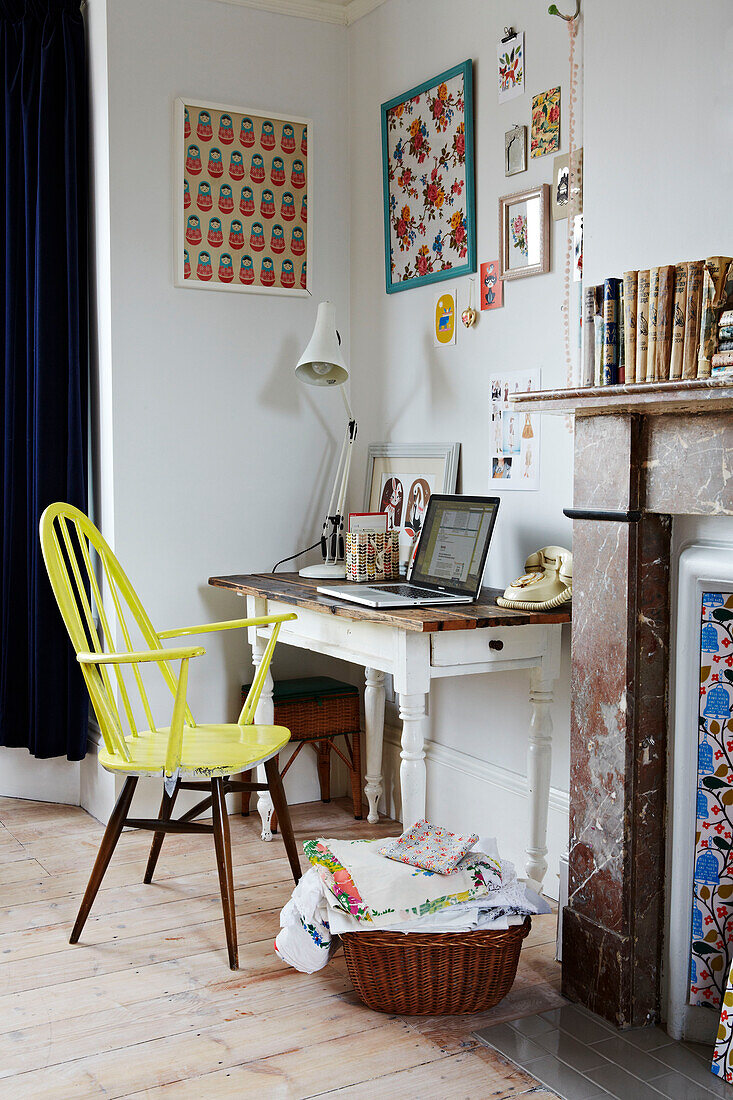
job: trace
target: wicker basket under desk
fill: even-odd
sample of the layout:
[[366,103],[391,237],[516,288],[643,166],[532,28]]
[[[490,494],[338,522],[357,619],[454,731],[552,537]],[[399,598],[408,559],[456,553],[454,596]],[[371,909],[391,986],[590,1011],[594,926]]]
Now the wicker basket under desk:
[[[330,802],[330,759],[332,750],[342,759],[350,772],[354,818],[362,819],[361,761],[360,750],[360,709],[358,689],[350,684],[326,677],[313,677],[299,679],[275,681],[273,695],[275,724],[285,726],[291,732],[291,741],[299,743],[282,772],[284,777],[305,743],[311,745],[316,754],[321,798],[323,802]],[[334,738],[344,736],[346,744],[346,754],[334,744]],[[249,800],[245,794],[242,812],[245,816],[249,814]],[[273,813],[271,828],[273,832],[277,830],[277,816]],[[246,697],[250,685],[242,685],[242,699]]]
[[482,1012],[491,1008],[505,997],[515,980],[522,943],[532,927],[529,916],[523,923],[504,930],[475,931],[464,933],[404,933],[385,930],[345,933],[341,936],[349,976],[359,997],[372,1009],[393,1014],[416,1015],[443,1015]]

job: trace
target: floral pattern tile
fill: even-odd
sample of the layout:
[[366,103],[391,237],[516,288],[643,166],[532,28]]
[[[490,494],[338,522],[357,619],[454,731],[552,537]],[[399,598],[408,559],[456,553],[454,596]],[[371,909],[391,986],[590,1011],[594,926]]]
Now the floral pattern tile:
[[694,884],[692,915],[692,952],[690,968],[690,1004],[721,1010],[733,953],[733,723],[731,719],[731,705],[733,698],[733,592],[704,592],[702,602],[700,649],[700,702],[698,716],[698,774]]

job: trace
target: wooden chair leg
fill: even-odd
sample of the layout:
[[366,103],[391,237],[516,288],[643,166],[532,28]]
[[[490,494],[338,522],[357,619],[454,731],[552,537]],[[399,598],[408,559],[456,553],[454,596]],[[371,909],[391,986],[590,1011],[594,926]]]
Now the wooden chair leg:
[[[144,879],[144,884],[151,884],[165,835],[165,832],[156,832],[153,837]],[[180,788],[178,782],[171,796],[169,796],[164,787],[159,814],[159,819],[165,821],[170,820],[173,808]]]
[[107,825],[99,850],[69,941],[72,945],[77,943],[114,851],[126,819],[138,780],[138,776],[128,776]]
[[214,777],[211,781],[212,789],[212,814],[217,863],[230,969],[238,970],[238,950],[232,867],[230,832],[222,779]]
[[317,754],[317,766],[321,798],[322,803],[330,803],[330,771],[331,743],[327,740],[318,741]]
[[360,739],[360,735],[359,731],[355,731],[351,736],[352,754],[352,763],[351,778],[353,811],[355,819],[361,820],[363,816],[362,803],[361,753]]
[[286,799],[276,755],[265,762],[265,770],[269,789],[276,812],[279,818],[281,831],[294,880],[297,884],[302,874],[296,843],[294,838],[288,805]]
[[[252,792],[243,790],[242,795],[241,815],[246,817],[250,816],[250,805]],[[249,770],[242,773],[242,781],[246,783],[252,782],[252,770]]]

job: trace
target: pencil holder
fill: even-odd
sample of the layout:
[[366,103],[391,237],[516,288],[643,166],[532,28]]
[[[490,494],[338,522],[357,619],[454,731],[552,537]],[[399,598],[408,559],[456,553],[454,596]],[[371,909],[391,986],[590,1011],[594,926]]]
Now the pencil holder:
[[359,582],[373,582],[393,579],[398,576],[399,558],[399,531],[393,530],[386,533],[346,533],[346,558],[347,580]]

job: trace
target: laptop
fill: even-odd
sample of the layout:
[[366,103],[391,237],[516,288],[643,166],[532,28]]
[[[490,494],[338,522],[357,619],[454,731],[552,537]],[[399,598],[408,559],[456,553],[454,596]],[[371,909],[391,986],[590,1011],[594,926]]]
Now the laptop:
[[457,604],[474,602],[478,597],[500,500],[496,497],[433,494],[429,501],[410,579],[408,583],[385,583],[377,585],[319,586],[316,591],[325,595],[375,608],[409,607],[425,605]]

